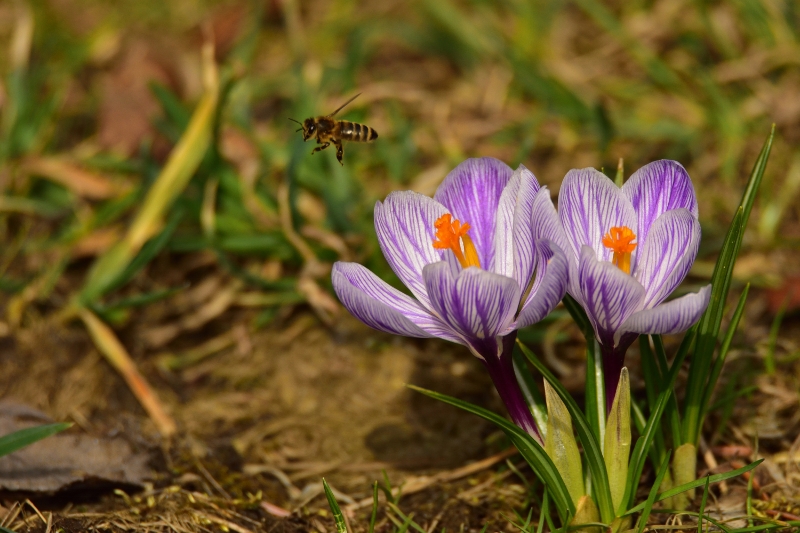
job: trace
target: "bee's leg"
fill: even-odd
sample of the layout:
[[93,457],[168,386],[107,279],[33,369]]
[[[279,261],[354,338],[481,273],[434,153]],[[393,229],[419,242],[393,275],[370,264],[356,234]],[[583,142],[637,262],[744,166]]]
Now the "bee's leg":
[[343,149],[341,140],[333,140],[334,145],[336,146],[337,150],[336,156],[341,165],[343,166]]
[[312,155],[317,152],[326,149],[330,144],[330,142],[325,142],[325,143],[313,149],[311,153]]

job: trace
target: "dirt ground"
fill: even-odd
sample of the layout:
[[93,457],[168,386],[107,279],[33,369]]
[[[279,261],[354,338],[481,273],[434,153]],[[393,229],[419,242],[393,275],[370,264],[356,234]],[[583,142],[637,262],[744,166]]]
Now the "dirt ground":
[[[502,406],[480,364],[460,347],[439,341],[414,341],[378,334],[345,315],[329,328],[301,307],[265,330],[248,334],[248,314],[229,312],[197,331],[182,331],[166,350],[153,349],[168,317],[186,305],[186,295],[164,302],[163,307],[120,333],[179,426],[176,438],[164,443],[122,379],[98,353],[81,325],[44,319],[34,326],[2,337],[2,398],[40,409],[56,420],[73,420],[77,426],[68,431],[106,440],[123,440],[131,447],[131,459],[145,457],[149,472],[135,485],[101,484],[89,477],[48,493],[6,494],[31,497],[32,504],[11,508],[21,511],[9,526],[25,531],[333,531],[333,524],[320,484],[323,476],[331,483],[354,531],[365,531],[372,508],[372,482],[385,479],[404,490],[397,506],[427,531],[478,531],[487,523],[490,531],[514,531],[505,518],[526,510],[532,476],[499,432],[482,420],[405,389],[406,382],[443,392],[502,412]],[[797,407],[798,361],[782,363],[776,375],[751,378],[768,325],[754,321],[732,355],[724,381],[736,380],[735,388],[748,388],[726,422],[717,413],[707,423],[705,459],[727,467],[758,456],[769,458],[754,479],[766,500],[755,504],[773,512],[797,513],[798,469],[786,453],[795,453],[800,417]],[[557,346],[555,367],[574,392],[580,391],[582,368],[579,334],[567,327],[568,339]],[[741,512],[746,480],[734,480],[717,495],[721,514]],[[393,530],[382,495],[377,531]],[[796,340],[780,337],[782,353],[796,352]],[[204,282],[224,285],[229,280],[211,277]],[[796,318],[783,326],[796,333]],[[637,355],[633,350],[629,359],[635,368]],[[115,485],[126,492],[111,492]],[[552,349],[538,346],[547,355]]]

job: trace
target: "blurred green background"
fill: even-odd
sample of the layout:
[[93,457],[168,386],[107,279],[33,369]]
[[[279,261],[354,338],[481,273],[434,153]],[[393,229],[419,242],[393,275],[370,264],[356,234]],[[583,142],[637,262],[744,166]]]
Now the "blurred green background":
[[[612,175],[622,157],[626,175],[653,159],[674,158],[686,166],[698,189],[705,238],[692,283],[706,280],[723,234],[758,150],[774,122],[778,132],[760,200],[748,231],[737,277],[779,287],[791,271],[800,238],[798,191],[800,187],[800,7],[792,0],[523,1],[519,0],[352,0],[182,1],[16,0],[0,4],[0,244],[0,288],[5,306],[4,328],[14,328],[80,301],[116,326],[215,271],[240,281],[230,305],[257,309],[251,323],[259,328],[295,305],[309,303],[324,321],[337,312],[328,281],[330,263],[338,259],[359,260],[391,279],[373,235],[372,205],[395,188],[431,193],[449,170],[468,156],[495,156],[514,166],[522,162],[556,193],[563,175],[571,168],[594,166]],[[343,168],[331,149],[313,156],[289,119],[327,114],[356,93],[362,94],[339,116],[374,127],[381,136],[374,144],[346,143]],[[196,162],[183,159],[186,182],[179,180],[132,245],[129,228],[157,200],[147,194],[204,96],[214,92],[205,124],[211,140],[194,145]],[[97,272],[115,260],[119,259],[101,284]],[[128,242],[124,254],[113,247]]]

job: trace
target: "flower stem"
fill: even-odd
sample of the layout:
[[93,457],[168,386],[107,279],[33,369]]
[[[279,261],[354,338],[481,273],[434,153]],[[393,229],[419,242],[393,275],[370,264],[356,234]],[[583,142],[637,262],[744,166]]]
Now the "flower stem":
[[488,354],[482,360],[513,422],[521,428],[533,436],[541,443],[542,439],[515,375],[513,365],[512,353],[516,337],[516,331],[502,338],[502,351],[499,355]]

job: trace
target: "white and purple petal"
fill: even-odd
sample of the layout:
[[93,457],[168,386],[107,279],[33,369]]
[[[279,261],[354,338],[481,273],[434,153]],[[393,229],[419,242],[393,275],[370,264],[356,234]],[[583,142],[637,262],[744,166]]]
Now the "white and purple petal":
[[447,212],[444,206],[427,196],[409,191],[391,193],[383,203],[376,203],[374,215],[377,236],[383,253],[394,272],[424,306],[429,308],[429,301],[425,288],[422,271],[426,264],[442,261],[442,251],[433,247],[436,220]]
[[599,341],[603,344],[610,345],[613,341],[614,334],[628,317],[641,308],[645,293],[644,287],[632,277],[609,262],[597,260],[593,248],[584,245],[581,252],[578,270],[578,285],[585,310],[593,325]]
[[516,328],[522,328],[539,321],[549,314],[562,299],[567,289],[569,266],[566,255],[553,241],[542,239],[536,243],[536,273],[528,293],[523,295],[525,300],[521,305],[521,310],[517,318]]
[[498,206],[494,240],[495,247],[493,264],[485,266],[488,271],[514,278],[522,288],[526,286],[532,275],[534,259],[534,241],[532,223],[532,215],[540,187],[534,175],[521,164],[514,172],[511,179],[502,194]]
[[456,272],[445,261],[426,266],[423,273],[433,312],[453,330],[468,342],[497,336],[512,323],[520,298],[520,288],[514,279],[473,267]]
[[332,279],[335,291],[340,301],[350,313],[367,325],[375,329],[386,332],[411,337],[431,337],[436,336],[427,332],[415,324],[398,310],[383,302],[373,298],[359,288],[351,284],[342,273],[334,271],[332,275]]
[[537,194],[534,203],[531,222],[533,241],[547,240],[551,241],[564,253],[569,266],[568,271],[568,287],[570,291],[577,293],[577,275],[578,257],[572,253],[572,247],[567,237],[560,219],[551,199],[549,189],[543,185]]
[[631,315],[616,332],[615,341],[627,333],[646,334],[665,334],[678,333],[686,330],[699,320],[706,308],[710,299],[711,285],[703,287],[698,293],[692,293],[662,304],[650,309],[639,311]]
[[471,228],[469,235],[475,245],[481,265],[485,267],[493,264],[496,215],[501,196],[512,175],[512,169],[502,162],[493,158],[475,158],[464,161],[449,173],[436,191],[434,199],[441,204],[459,221],[469,223]]
[[613,251],[603,246],[603,236],[613,227],[626,226],[637,233],[636,213],[628,199],[624,197],[620,189],[606,176],[593,168],[568,171],[560,187],[558,212],[568,240],[571,246],[565,253],[573,253],[577,259],[582,255],[582,246],[589,245],[595,252],[595,257],[602,261],[611,261]]
[[[440,337],[455,342],[460,342],[458,336],[454,333],[440,320],[420,305],[417,301],[386,283],[365,267],[357,263],[343,262],[336,262],[332,269],[332,281],[334,289],[347,308],[347,305],[339,292],[355,290],[362,292],[365,296],[398,312],[415,325],[424,331],[430,336]],[[352,302],[354,297],[345,295]]]
[[653,224],[647,237],[641,247],[633,276],[645,287],[646,293],[643,308],[651,308],[659,304],[667,298],[686,276],[696,256],[699,246],[701,233],[700,224],[691,212],[683,208],[678,208],[663,213]]
[[637,214],[639,243],[645,242],[651,226],[662,214],[670,210],[681,208],[687,209],[694,217],[698,218],[698,207],[695,193],[692,182],[683,166],[678,162],[670,160],[660,160],[648,164],[636,171],[623,186],[622,191],[625,196],[632,204]]

